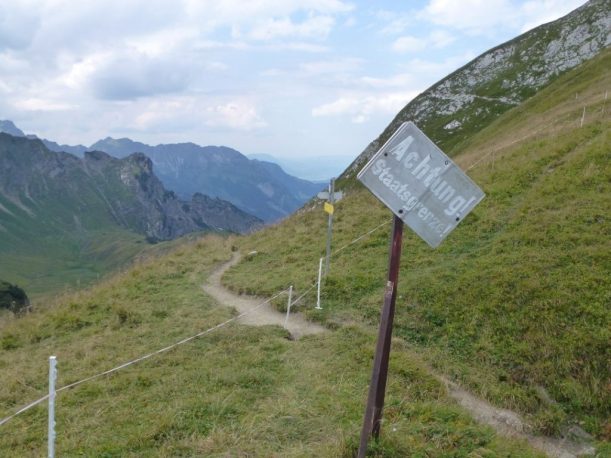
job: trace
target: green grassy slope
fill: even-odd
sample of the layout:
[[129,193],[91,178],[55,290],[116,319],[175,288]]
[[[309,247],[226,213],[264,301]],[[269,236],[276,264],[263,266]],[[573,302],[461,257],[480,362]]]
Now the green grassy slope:
[[[357,446],[374,344],[375,330],[355,324],[327,334],[308,337],[296,342],[287,339],[286,331],[276,327],[252,328],[233,324],[138,364],[57,394],[57,456],[122,457],[179,456],[350,457]],[[51,354],[57,355],[60,387],[167,345],[230,318],[231,310],[217,307],[199,287],[214,266],[230,257],[233,240],[211,237],[182,246],[169,255],[144,262],[130,270],[87,291],[70,295],[19,320],[0,319],[0,418],[45,393],[47,378],[46,359]],[[491,429],[478,425],[446,396],[445,388],[430,375],[423,361],[413,355],[406,344],[397,342],[391,365],[383,441],[372,449],[372,456],[487,457],[540,457],[521,443],[498,438]],[[39,405],[0,427],[0,456],[44,456],[46,444],[46,408]]]
[[146,230],[162,224],[164,215],[154,220],[165,195],[141,197],[150,183],[139,186],[122,182],[124,175],[138,180],[141,175],[156,184],[154,176],[146,174],[146,162],[135,158],[120,161],[105,157],[100,153],[82,161],[68,154],[49,151],[41,142],[0,133],[0,278],[21,286],[33,297],[49,296],[67,288],[80,287],[96,280],[102,275],[125,265],[137,255],[159,250],[147,243]]
[[[497,404],[523,411],[536,429],[552,434],[575,422],[603,440],[609,411],[608,364],[609,320],[609,115],[603,113],[603,96],[610,83],[610,53],[564,76],[519,109],[510,112],[472,138],[457,159],[465,168],[480,161],[469,173],[487,193],[487,197],[435,252],[406,230],[391,367],[381,444],[372,446],[372,457],[540,457],[516,440],[504,440],[474,421],[449,399],[443,386],[429,374],[430,365]],[[325,280],[322,312],[313,310],[313,294],[304,297],[308,316],[327,323],[332,332],[294,342],[279,327],[250,328],[233,324],[141,363],[58,394],[58,456],[260,456],[269,457],[352,456],[358,441],[386,272],[388,225],[334,256],[330,275]],[[46,393],[48,355],[58,356],[61,386],[118,365],[226,320],[232,312],[216,306],[199,287],[214,266],[230,257],[233,244],[245,252],[258,250],[224,277],[230,287],[267,296],[294,283],[299,294],[312,284],[323,249],[327,222],[320,206],[314,205],[282,223],[248,237],[225,239],[210,237],[177,248],[174,253],[144,262],[92,289],[63,297],[23,318],[0,317],[0,418]],[[338,248],[390,218],[390,213],[354,182],[339,183],[347,189],[347,197],[337,205],[334,246]],[[0,456],[43,456],[46,440],[46,408],[38,406],[0,427]],[[579,127],[583,105],[588,105],[585,126]]]
[[[555,435],[575,423],[601,438],[609,438],[610,397],[609,374],[611,323],[609,278],[611,274],[610,239],[608,214],[610,201],[610,110],[603,96],[611,85],[611,51],[566,74],[524,104],[511,111],[464,143],[456,158],[464,169],[476,163],[469,173],[488,196],[434,252],[407,229],[402,260],[395,334],[423,353],[430,364],[497,404],[524,412],[536,430]],[[242,240],[241,250],[260,252],[227,273],[225,283],[235,290],[266,293],[292,282],[301,292],[315,280],[318,258],[324,253],[326,217],[318,205],[271,229]],[[322,313],[307,312],[314,318],[329,323],[377,323],[386,271],[389,226],[336,255],[323,289],[325,309]],[[348,196],[337,205],[334,246],[338,248],[391,216],[363,187],[350,180],[338,184],[348,190]],[[586,109],[585,125],[579,127],[584,105]],[[312,293],[305,299],[312,305]]]
[[[79,167],[73,165],[79,160],[67,154],[49,152],[39,143],[17,138],[12,146],[9,137],[4,137],[2,145],[2,155],[14,171],[5,171],[5,179],[19,183],[24,173],[29,173],[32,177],[26,185],[9,185],[8,189],[28,189],[16,196],[0,192],[0,277],[20,285],[33,297],[55,293],[67,287],[87,284],[113,269],[123,265],[136,254],[144,249],[145,243],[144,237],[119,226],[109,211],[104,194],[100,189],[102,183],[96,183],[97,177],[90,177]],[[41,169],[53,163],[64,175],[62,180],[48,179]],[[125,188],[114,184],[105,188],[119,194]],[[65,162],[60,164],[56,157],[61,157]]]

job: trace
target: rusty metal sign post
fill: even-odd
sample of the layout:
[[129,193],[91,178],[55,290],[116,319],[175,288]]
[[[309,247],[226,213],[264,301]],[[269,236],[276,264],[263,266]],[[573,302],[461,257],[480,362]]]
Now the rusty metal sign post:
[[380,433],[388,370],[399,270],[404,222],[432,247],[436,248],[458,224],[484,197],[483,191],[428,138],[410,121],[400,127],[362,169],[357,177],[372,193],[394,212],[394,217],[389,258],[388,277],[382,310],[371,379],[357,458],[365,458],[370,437],[378,439]]
[[384,301],[381,316],[372,374],[364,420],[360,440],[358,458],[365,458],[369,437],[373,436],[376,440],[379,437],[385,394],[394,316],[401,250],[402,246],[403,221],[395,215],[393,224],[388,275],[388,279],[384,296]]

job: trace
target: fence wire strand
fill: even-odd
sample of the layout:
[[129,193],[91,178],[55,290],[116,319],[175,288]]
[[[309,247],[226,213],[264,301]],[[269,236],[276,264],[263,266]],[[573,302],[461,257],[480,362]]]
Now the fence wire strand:
[[[214,326],[205,330],[160,349],[137,358],[110,369],[86,378],[69,384],[57,389],[56,393],[61,392],[101,377],[118,371],[132,365],[150,358],[154,356],[168,351],[174,348],[184,344],[204,335],[208,334],[237,320],[244,316],[254,312],[286,292],[288,290],[283,290],[261,303],[251,309],[244,312]],[[6,423],[15,417],[23,413],[48,399],[48,394],[40,398],[21,408],[13,414],[0,420],[0,426]]]

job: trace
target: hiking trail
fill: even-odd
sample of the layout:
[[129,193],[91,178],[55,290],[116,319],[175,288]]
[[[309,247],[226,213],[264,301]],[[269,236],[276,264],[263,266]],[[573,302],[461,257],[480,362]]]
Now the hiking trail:
[[[230,260],[213,271],[206,281],[203,286],[203,290],[223,306],[232,307],[236,309],[239,313],[243,313],[253,309],[261,304],[263,299],[251,296],[239,295],[228,290],[222,285],[221,280],[223,274],[230,268],[235,265],[241,260],[241,256],[239,252],[235,252]],[[259,308],[255,311],[240,318],[237,322],[253,326],[276,325],[284,327],[285,319],[286,315],[276,310],[268,303]],[[308,321],[300,313],[291,311],[288,322],[287,329],[295,340],[305,335],[322,333],[327,329],[318,324]]]
[[[590,444],[574,442],[568,439],[562,439],[537,435],[530,433],[528,424],[524,421],[518,413],[505,409],[499,408],[463,389],[459,385],[431,370],[435,377],[445,385],[451,398],[470,413],[477,422],[490,426],[500,435],[527,441],[534,448],[543,452],[551,458],[575,458],[586,455],[593,455],[596,451]],[[239,295],[228,290],[221,283],[222,275],[241,260],[241,256],[237,251],[229,261],[216,268],[203,285],[203,290],[223,306],[235,308],[241,314],[261,305],[262,299],[253,296]],[[277,311],[268,303],[238,320],[242,324],[255,326],[276,325],[284,327],[285,314]],[[306,320],[301,314],[291,312],[287,328],[294,340],[306,335],[322,333],[328,330],[322,326]]]

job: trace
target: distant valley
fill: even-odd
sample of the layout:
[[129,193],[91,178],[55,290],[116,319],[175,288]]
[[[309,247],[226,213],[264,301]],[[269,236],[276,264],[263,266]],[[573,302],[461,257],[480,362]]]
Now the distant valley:
[[0,251],[3,261],[0,267],[0,279],[18,284],[34,295],[58,290],[70,284],[78,286],[128,262],[136,256],[150,250],[150,243],[167,242],[195,232],[247,233],[288,216],[315,195],[325,185],[300,179],[286,173],[275,163],[251,159],[228,147],[198,145],[187,143],[152,146],[126,139],[105,138],[88,147],[81,145],[66,145],[25,133],[11,121],[5,120],[0,122]]
[[100,151],[86,152],[82,159],[71,154],[49,150],[40,140],[0,133],[0,252],[3,261],[0,267],[0,278],[42,291],[46,289],[46,278],[64,275],[66,280],[73,275],[79,279],[125,262],[143,249],[147,243],[172,240],[187,234],[201,231],[243,233],[262,227],[262,220],[243,211],[226,201],[196,193],[189,200],[180,198],[173,192],[166,189],[154,173],[152,161],[141,152],[119,159]]

